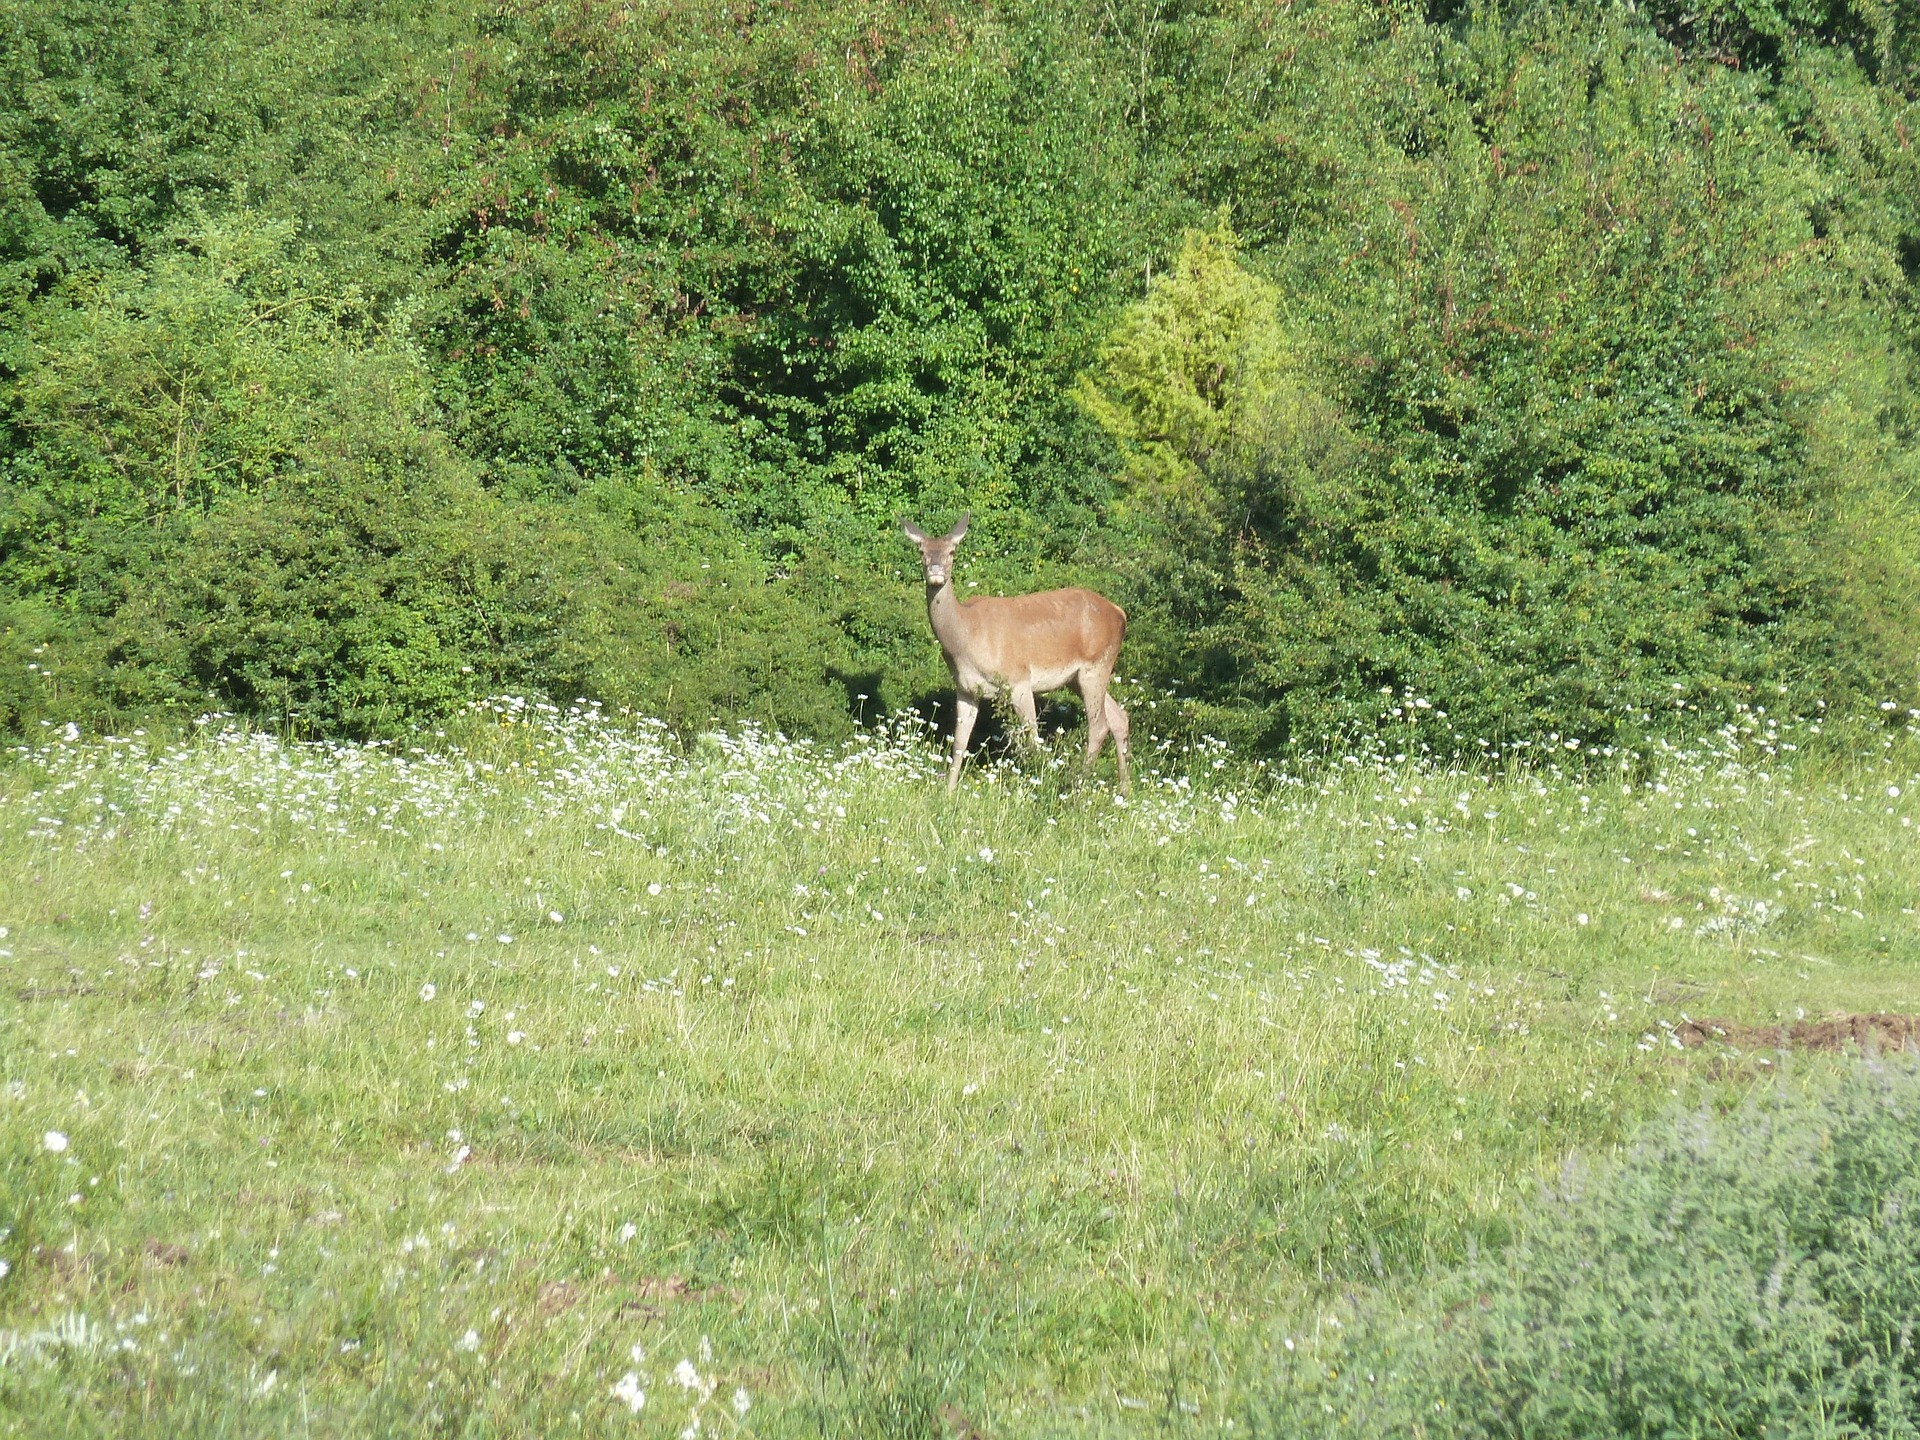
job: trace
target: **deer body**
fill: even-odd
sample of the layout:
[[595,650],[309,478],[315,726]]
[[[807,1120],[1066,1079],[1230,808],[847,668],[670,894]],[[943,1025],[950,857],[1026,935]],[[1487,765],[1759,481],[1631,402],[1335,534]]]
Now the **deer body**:
[[1071,588],[1021,596],[957,599],[952,584],[952,553],[968,527],[965,515],[950,535],[932,539],[909,521],[902,528],[920,547],[925,568],[929,619],[956,685],[956,723],[948,789],[956,787],[981,702],[1005,695],[1012,703],[1032,744],[1040,746],[1034,695],[1073,686],[1081,694],[1088,716],[1087,762],[1091,765],[1111,734],[1115,745],[1118,780],[1123,793],[1129,788],[1129,723],[1125,710],[1107,693],[1127,623],[1119,606],[1090,590]]

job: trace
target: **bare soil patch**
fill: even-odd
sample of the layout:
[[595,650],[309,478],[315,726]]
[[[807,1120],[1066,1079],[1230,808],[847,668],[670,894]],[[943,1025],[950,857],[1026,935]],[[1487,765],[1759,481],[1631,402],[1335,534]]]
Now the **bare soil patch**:
[[542,1316],[553,1317],[572,1309],[582,1298],[580,1288],[568,1280],[556,1280],[542,1283],[536,1292],[536,1304]]
[[148,1238],[143,1247],[143,1253],[148,1263],[163,1268],[173,1268],[185,1264],[190,1257],[187,1249],[181,1245]]
[[1776,1026],[1750,1026],[1727,1020],[1699,1019],[1680,1024],[1673,1032],[1683,1047],[1692,1048],[1714,1042],[1749,1049],[1779,1049],[1839,1052],[1851,1048],[1864,1050],[1920,1048],[1920,1016],[1882,1013],[1852,1013]]

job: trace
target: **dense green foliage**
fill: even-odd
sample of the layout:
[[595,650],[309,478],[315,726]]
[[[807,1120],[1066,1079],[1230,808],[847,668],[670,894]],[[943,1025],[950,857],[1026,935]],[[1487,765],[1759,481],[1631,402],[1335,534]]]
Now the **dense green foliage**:
[[1294,1365],[1271,1423],[1278,1435],[1324,1431],[1401,1436],[1909,1436],[1920,1426],[1920,1360],[1912,1332],[1920,1304],[1920,1074],[1903,1062],[1863,1065],[1808,1093],[1783,1086],[1727,1116],[1683,1112],[1649,1128],[1624,1160],[1593,1173],[1573,1163],[1506,1252],[1444,1281],[1416,1319],[1362,1317],[1353,1333]]
[[231,708],[329,732],[380,733],[501,686],[590,695],[694,723],[745,715],[816,733],[938,693],[944,680],[894,518],[976,515],[962,576],[988,590],[1097,583],[1133,614],[1127,674],[1185,696],[1187,720],[1260,746],[1318,739],[1413,699],[1433,744],[1562,732],[1598,741],[1657,733],[1732,704],[1910,700],[1920,659],[1920,450],[1913,378],[1920,355],[1920,25],[1891,0],[1728,0],[1706,5],[1240,3],[1049,6],[625,3],[113,5],[61,0],[0,18],[0,723]]

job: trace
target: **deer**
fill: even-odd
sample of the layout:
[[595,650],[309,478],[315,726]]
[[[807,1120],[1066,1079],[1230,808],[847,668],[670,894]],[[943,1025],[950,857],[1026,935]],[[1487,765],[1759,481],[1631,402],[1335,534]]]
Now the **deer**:
[[1130,793],[1128,715],[1108,692],[1127,623],[1125,611],[1105,597],[1081,587],[1015,596],[986,596],[957,600],[953,586],[953,553],[968,531],[970,514],[963,514],[948,535],[933,538],[909,519],[901,522],[903,533],[918,546],[923,564],[929,620],[955,683],[956,717],[947,792],[956,789],[982,702],[1005,696],[1013,706],[1033,747],[1042,747],[1035,707],[1035,694],[1075,687],[1084,702],[1088,724],[1086,763],[1091,768],[1110,735],[1114,742],[1120,794]]

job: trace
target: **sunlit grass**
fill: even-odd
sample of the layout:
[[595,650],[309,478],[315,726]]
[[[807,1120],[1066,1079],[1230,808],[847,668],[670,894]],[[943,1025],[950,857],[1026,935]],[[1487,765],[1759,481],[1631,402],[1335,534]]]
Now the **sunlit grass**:
[[52,736],[1,773],[1,1109],[0,1422],[21,1433],[661,1433],[982,1433],[1014,1435],[1226,1425],[1262,1378],[1265,1347],[1345,1292],[1416,1284],[1424,1269],[1489,1241],[1569,1149],[1610,1146],[1644,1113],[1762,1063],[1677,1050],[1672,1027],[1704,1014],[1751,1023],[1842,1010],[1920,1010],[1915,738],[1897,730],[1807,760],[1761,716],[1667,754],[1452,768],[1366,752],[1282,777],[1201,749],[1164,757],[1127,805],[1066,769],[991,767],[946,798],[938,752],[911,729],[831,750],[748,733],[678,747],[659,729],[510,704],[417,750],[298,746],[227,730],[166,746]]

